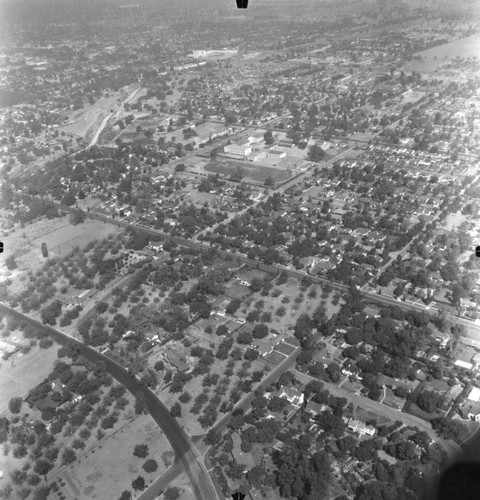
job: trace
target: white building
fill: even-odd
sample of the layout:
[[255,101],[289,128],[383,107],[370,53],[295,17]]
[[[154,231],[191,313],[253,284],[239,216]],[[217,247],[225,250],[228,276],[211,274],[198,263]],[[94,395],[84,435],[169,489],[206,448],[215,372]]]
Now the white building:
[[264,134],[259,132],[258,133],[254,133],[249,136],[248,139],[247,138],[249,144],[259,144],[263,142],[264,142]]
[[349,419],[347,426],[350,430],[359,434],[361,435],[359,436],[367,435],[371,437],[376,433],[376,429],[374,427],[370,426],[367,425],[362,422],[353,419]]
[[282,386],[279,392],[278,396],[289,401],[289,403],[298,408],[303,404],[305,399],[304,394],[293,387],[290,388]]
[[286,157],[286,153],[285,151],[279,150],[277,146],[273,146],[273,147],[267,150],[267,157],[272,158],[284,158]]
[[244,157],[252,153],[252,148],[249,143],[241,144],[237,144],[233,143],[224,147],[224,151],[225,153]]

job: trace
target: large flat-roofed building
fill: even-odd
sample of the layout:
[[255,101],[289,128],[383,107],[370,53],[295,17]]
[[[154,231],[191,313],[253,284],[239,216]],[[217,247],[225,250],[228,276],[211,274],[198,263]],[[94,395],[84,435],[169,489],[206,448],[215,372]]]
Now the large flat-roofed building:
[[267,150],[267,157],[272,158],[282,158],[286,157],[286,152],[281,150],[276,147],[278,146],[273,146],[273,147]]
[[203,59],[211,57],[232,57],[238,53],[238,49],[218,49],[216,50],[194,50],[191,56],[195,59]]
[[252,148],[249,143],[243,144],[237,144],[233,143],[224,147],[224,151],[225,153],[244,157],[252,153]]
[[226,127],[222,125],[214,124],[210,122],[206,122],[195,127],[194,131],[195,130],[198,135],[193,138],[194,143],[198,146],[206,143],[212,140],[230,135],[233,131],[232,127]]

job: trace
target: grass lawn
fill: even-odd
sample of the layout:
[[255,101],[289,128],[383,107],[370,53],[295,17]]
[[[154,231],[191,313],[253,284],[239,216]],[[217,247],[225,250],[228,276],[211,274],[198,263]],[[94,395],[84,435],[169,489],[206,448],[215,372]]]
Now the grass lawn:
[[444,412],[441,412],[429,413],[422,410],[415,404],[411,402],[408,412],[409,413],[428,422],[432,419],[439,417],[445,416]]
[[392,389],[388,388],[386,388],[386,396],[384,400],[383,399],[383,404],[384,404],[391,407],[400,409],[404,407],[405,401],[404,399],[396,397],[393,393]]
[[[57,479],[63,479],[65,485],[62,490],[67,499],[88,500],[112,498],[118,498],[124,489],[132,491],[131,482],[139,475],[143,477],[148,485],[165,470],[171,463],[171,457],[165,453],[171,452],[170,446],[165,437],[149,415],[141,415],[125,425],[86,453],[70,466],[60,469]],[[133,455],[134,445],[148,443],[149,453],[147,458],[143,459]],[[153,459],[158,463],[158,468],[155,472],[147,473],[142,466],[149,457]]]
[[227,297],[232,299],[237,298],[243,299],[245,297],[250,293],[250,291],[248,287],[240,284],[234,280],[233,279],[233,284],[229,286],[226,290],[225,294]]
[[356,419],[366,423],[367,422],[374,420],[378,426],[384,425],[390,422],[388,418],[378,415],[370,411],[366,410],[360,406],[357,406],[356,411]]
[[341,387],[353,393],[356,393],[362,389],[363,385],[359,382],[354,381],[352,382],[347,379]]

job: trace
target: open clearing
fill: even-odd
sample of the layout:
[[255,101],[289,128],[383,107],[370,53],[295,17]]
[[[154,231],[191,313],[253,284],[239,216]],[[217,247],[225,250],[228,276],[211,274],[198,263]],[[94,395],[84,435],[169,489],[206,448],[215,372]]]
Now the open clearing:
[[419,52],[418,54],[424,58],[431,59],[436,57],[438,59],[453,59],[457,57],[467,58],[472,57],[480,57],[480,35],[477,34],[464,38]]
[[[57,358],[57,354],[58,346],[55,345],[47,349],[42,349],[38,347],[34,347],[29,353],[23,355],[19,352],[15,353],[7,360],[2,360],[0,366],[0,413],[2,413],[7,409],[10,398],[15,397],[24,396],[40,382],[50,373]],[[15,332],[16,337],[20,336]]]
[[101,108],[93,108],[85,112],[75,121],[65,126],[59,127],[59,131],[78,136],[87,139],[91,135],[98,125],[108,113],[107,111]]
[[105,238],[109,233],[115,233],[120,231],[117,227],[100,221],[86,219],[84,223],[74,226],[69,221],[69,215],[60,218],[39,220],[22,228],[18,227],[8,235],[3,237],[5,253],[0,256],[0,267],[5,268],[5,258],[11,255],[15,255],[19,271],[34,271],[43,265],[45,260],[41,252],[41,243],[46,242],[49,252],[49,256],[65,256],[76,246],[83,247],[93,240]]
[[205,171],[216,174],[217,173],[228,178],[239,170],[244,178],[263,183],[267,178],[271,176],[275,182],[285,181],[291,177],[291,172],[270,167],[232,160],[227,160],[214,163],[208,163],[204,168]]
[[[70,466],[62,468],[59,472],[57,477],[66,483],[62,490],[68,499],[87,500],[98,500],[119,498],[123,490],[132,491],[131,482],[139,475],[143,477],[147,485],[164,472],[171,463],[173,453],[166,438],[149,415],[141,415],[121,428],[94,448],[88,451]],[[149,455],[144,459],[134,456],[133,451],[136,444],[148,443]],[[156,472],[148,473],[143,469],[143,465],[147,459],[154,459],[158,465]]]

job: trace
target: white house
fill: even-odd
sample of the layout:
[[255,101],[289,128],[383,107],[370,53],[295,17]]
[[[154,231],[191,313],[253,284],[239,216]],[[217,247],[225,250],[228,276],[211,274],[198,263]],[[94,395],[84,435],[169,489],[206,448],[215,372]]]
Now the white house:
[[298,408],[304,403],[305,395],[294,387],[290,388],[284,387],[282,386],[279,392],[278,396],[282,398],[287,399],[289,403]]
[[362,422],[353,419],[349,419],[347,426],[350,430],[359,434],[361,435],[359,436],[367,435],[371,437],[376,433],[376,429],[374,427],[370,426],[367,425]]

